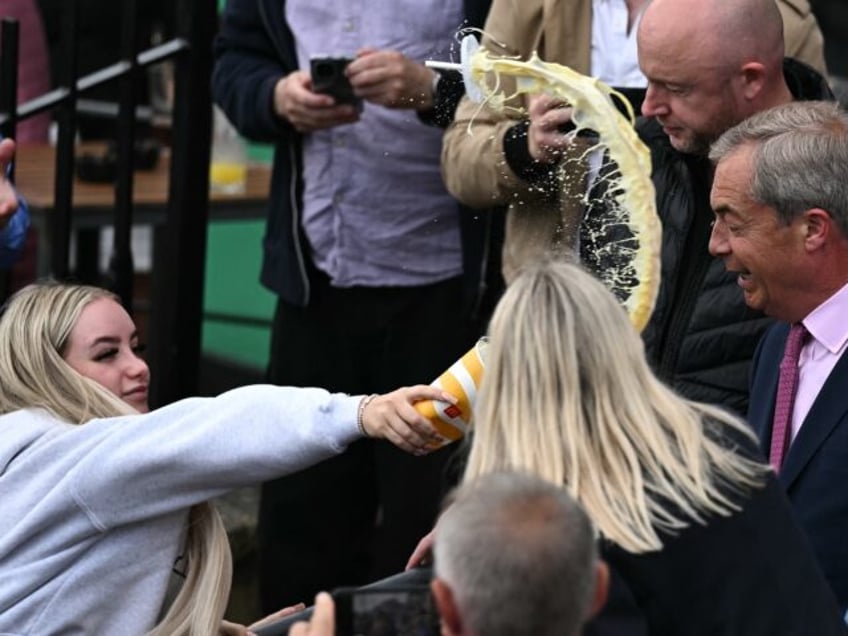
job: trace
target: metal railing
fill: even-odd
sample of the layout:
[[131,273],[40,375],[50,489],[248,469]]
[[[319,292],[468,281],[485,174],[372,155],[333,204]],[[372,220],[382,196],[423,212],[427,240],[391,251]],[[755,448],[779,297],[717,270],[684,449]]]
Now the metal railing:
[[137,105],[134,87],[140,73],[147,67],[170,60],[174,63],[174,94],[169,191],[165,224],[158,228],[151,298],[149,360],[152,372],[150,404],[158,406],[196,393],[199,363],[208,204],[208,172],[211,125],[211,98],[209,84],[212,66],[212,40],[217,28],[217,12],[215,0],[177,0],[176,37],[157,46],[136,52],[137,0],[123,0],[121,58],[114,63],[80,78],[77,73],[79,0],[66,0],[63,4],[63,65],[55,90],[16,106],[19,27],[15,19],[2,20],[2,49],[0,53],[0,133],[13,139],[18,121],[51,110],[58,125],[54,202],[47,228],[51,235],[50,275],[60,280],[70,278],[70,241],[73,217],[74,147],[77,127],[78,95],[109,82],[119,83],[116,126],[117,169],[114,216],[115,240],[110,267],[111,287],[131,311],[134,275],[130,241],[133,212],[133,148],[135,137]]

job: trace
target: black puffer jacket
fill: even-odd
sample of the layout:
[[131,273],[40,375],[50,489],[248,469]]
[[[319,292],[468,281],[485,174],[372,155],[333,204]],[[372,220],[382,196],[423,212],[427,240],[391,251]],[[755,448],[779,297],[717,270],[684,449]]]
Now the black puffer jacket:
[[[687,398],[724,406],[744,416],[747,410],[749,368],[757,343],[772,320],[747,308],[734,274],[726,273],[722,260],[711,257],[707,249],[713,215],[709,203],[711,172],[708,159],[676,152],[656,120],[641,120],[637,125],[638,134],[650,148],[653,168],[652,178],[657,194],[657,209],[663,226],[661,282],[655,310],[643,334],[649,361],[659,376]],[[790,88],[797,99],[832,99],[832,95],[822,77],[810,68],[793,60],[787,60],[784,70]],[[581,249],[584,260],[593,268],[592,243],[598,243],[596,238],[586,242]]]
[[706,158],[682,154],[673,149],[656,120],[641,122],[638,128],[639,134],[651,150],[653,166],[652,178],[657,194],[657,208],[663,225],[661,282],[655,310],[643,334],[649,360],[660,377],[689,399],[724,405],[743,416],[747,408],[749,366],[758,341],[771,321],[761,314],[748,309],[736,281],[737,276],[726,272],[722,260],[711,257],[707,249],[713,215],[709,203],[711,180],[709,163]]

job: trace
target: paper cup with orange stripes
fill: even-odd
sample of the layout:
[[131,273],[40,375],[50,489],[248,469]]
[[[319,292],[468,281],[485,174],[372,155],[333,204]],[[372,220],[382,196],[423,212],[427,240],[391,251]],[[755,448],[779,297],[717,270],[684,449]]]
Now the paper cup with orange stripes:
[[439,446],[444,446],[463,437],[470,430],[472,413],[477,393],[482,380],[488,341],[484,336],[464,355],[431,384],[453,395],[459,400],[456,404],[438,400],[425,400],[415,404],[416,409],[430,420],[442,440]]

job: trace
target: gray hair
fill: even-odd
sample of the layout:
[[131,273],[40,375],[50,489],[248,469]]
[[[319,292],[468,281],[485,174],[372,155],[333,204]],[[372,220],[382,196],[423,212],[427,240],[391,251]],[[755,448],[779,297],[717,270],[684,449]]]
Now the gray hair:
[[743,145],[754,145],[753,164],[753,177],[749,194],[756,201],[774,209],[785,224],[806,210],[818,208],[828,211],[844,235],[848,236],[848,115],[834,102],[795,101],[758,113],[725,132],[713,145],[709,156],[716,164]]
[[462,619],[474,633],[489,636],[532,634],[539,636],[577,634],[588,615],[593,593],[598,552],[593,529],[587,515],[563,488],[528,474],[513,472],[487,474],[459,488],[453,502],[438,521],[434,548],[436,576],[450,586]]

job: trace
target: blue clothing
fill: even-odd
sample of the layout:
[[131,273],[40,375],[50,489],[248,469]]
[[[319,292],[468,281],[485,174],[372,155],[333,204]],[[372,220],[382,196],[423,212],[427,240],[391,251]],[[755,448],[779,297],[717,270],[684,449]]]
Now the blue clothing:
[[[844,486],[848,477],[848,401],[844,398],[848,392],[848,353],[843,353],[818,393],[796,437],[790,446],[778,478],[788,496],[797,520],[807,534],[824,573],[835,593],[843,613],[848,617],[848,542],[845,535],[848,530],[848,491]],[[751,380],[751,397],[748,420],[758,435],[762,450],[767,454],[770,445],[780,366],[789,327],[788,323],[776,323],[765,335],[758,348],[753,362]]]
[[5,227],[0,233],[0,269],[7,269],[11,267],[17,259],[21,252],[30,223],[30,217],[26,201],[19,197],[18,210]]
[[19,256],[22,250],[30,223],[30,217],[28,207],[26,201],[18,194],[18,209],[0,233],[0,269],[9,269],[15,262]]

